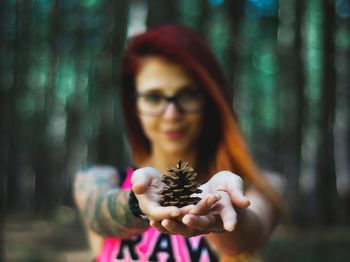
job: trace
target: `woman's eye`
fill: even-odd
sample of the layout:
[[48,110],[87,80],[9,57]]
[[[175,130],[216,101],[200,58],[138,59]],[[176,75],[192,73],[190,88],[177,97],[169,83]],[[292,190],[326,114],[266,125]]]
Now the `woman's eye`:
[[162,97],[160,95],[150,94],[149,95],[145,95],[144,97],[145,101],[149,102],[150,103],[160,103],[162,101]]
[[181,99],[185,99],[194,100],[200,99],[201,96],[199,92],[195,90],[186,90],[188,91],[184,91],[179,94],[179,96]]

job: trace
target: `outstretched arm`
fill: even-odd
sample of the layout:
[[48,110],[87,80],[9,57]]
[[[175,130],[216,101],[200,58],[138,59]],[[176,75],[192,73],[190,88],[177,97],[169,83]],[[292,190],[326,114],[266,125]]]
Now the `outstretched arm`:
[[[277,223],[279,216],[278,212],[269,200],[259,191],[253,187],[246,191],[245,196],[249,199],[250,203],[248,207],[239,210],[237,216],[237,224],[232,232],[226,232],[218,234],[214,233],[207,235],[207,239],[220,251],[224,254],[231,256],[236,255],[243,251],[253,251],[259,249],[266,241]],[[268,180],[275,191],[282,197],[283,186],[283,181],[277,176],[267,175]]]
[[[243,251],[252,251],[257,249],[265,242],[275,225],[278,219],[278,214],[268,199],[255,188],[249,188],[244,195],[243,188],[243,180],[238,176],[228,171],[221,171],[213,177],[205,184],[201,186],[204,198],[195,206],[187,206],[181,209],[186,213],[182,218],[181,222],[171,219],[167,219],[153,224],[159,231],[170,234],[174,234],[179,233],[187,237],[198,234],[206,234],[206,237],[212,245],[219,253],[230,256],[234,256]],[[280,193],[282,188],[282,184],[278,176],[271,179],[273,188]],[[214,199],[218,194],[219,198]]]
[[109,167],[94,167],[77,173],[74,180],[74,195],[76,203],[88,227],[102,236],[113,236],[122,238],[126,238],[132,235],[141,233],[148,228],[148,222],[138,218],[133,215],[129,207],[128,202],[130,191],[122,190],[119,186],[119,177],[116,169]]

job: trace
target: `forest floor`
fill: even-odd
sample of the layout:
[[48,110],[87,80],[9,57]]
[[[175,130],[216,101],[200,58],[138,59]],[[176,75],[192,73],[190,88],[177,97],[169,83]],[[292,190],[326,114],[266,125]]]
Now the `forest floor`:
[[[27,215],[23,216],[13,215],[6,216],[5,230],[3,240],[3,245],[0,245],[2,254],[6,258],[0,261],[26,261],[32,262],[48,261],[53,262],[57,261],[70,262],[68,261],[81,262],[91,261],[87,241],[84,234],[82,225],[74,209],[62,206],[54,216],[45,219]],[[291,261],[320,262],[341,262],[350,261],[350,227],[299,227],[288,225],[279,225],[274,232],[269,241],[261,253],[262,260],[267,262],[282,261],[287,262]]]

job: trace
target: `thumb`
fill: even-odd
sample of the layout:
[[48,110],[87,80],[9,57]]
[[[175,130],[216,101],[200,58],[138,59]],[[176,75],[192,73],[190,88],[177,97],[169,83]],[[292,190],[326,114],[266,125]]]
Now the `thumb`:
[[146,167],[147,168],[141,168],[134,171],[131,181],[132,183],[132,190],[137,194],[142,194],[146,192],[152,181],[152,179],[156,178],[161,176],[160,172],[154,168],[150,168]]
[[220,185],[217,189],[223,191],[224,191],[229,194],[232,204],[240,208],[244,208],[249,207],[250,203],[249,199],[245,196],[244,197],[243,189],[244,191],[243,179],[239,176],[229,172],[222,171],[221,173],[220,171],[221,177],[225,178],[225,183]]
[[132,178],[132,190],[137,194],[141,194],[145,193],[147,189],[151,182],[151,177],[147,175],[148,174],[142,171],[144,170],[139,169],[135,171],[134,172]]
[[245,196],[244,196],[242,191],[235,189],[237,190],[229,190],[229,194],[232,204],[240,208],[247,208],[250,204],[250,203],[249,199]]
[[250,203],[249,199],[245,196],[244,195],[244,187],[243,183],[244,183],[242,178],[236,175],[233,177],[232,178],[232,182],[235,182],[233,183],[229,183],[227,184],[228,188],[228,192],[231,199],[232,204],[240,208],[245,208],[249,206],[251,204]]

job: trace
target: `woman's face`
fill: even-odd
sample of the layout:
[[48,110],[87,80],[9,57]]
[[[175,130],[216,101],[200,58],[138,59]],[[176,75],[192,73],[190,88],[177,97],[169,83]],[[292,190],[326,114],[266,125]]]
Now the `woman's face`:
[[143,130],[146,136],[150,141],[153,152],[157,151],[166,154],[177,154],[175,155],[190,153],[197,149],[196,143],[201,131],[202,125],[202,114],[204,102],[203,94],[196,87],[184,69],[177,64],[168,61],[160,57],[151,56],[144,59],[135,80],[137,97],[136,107]]

